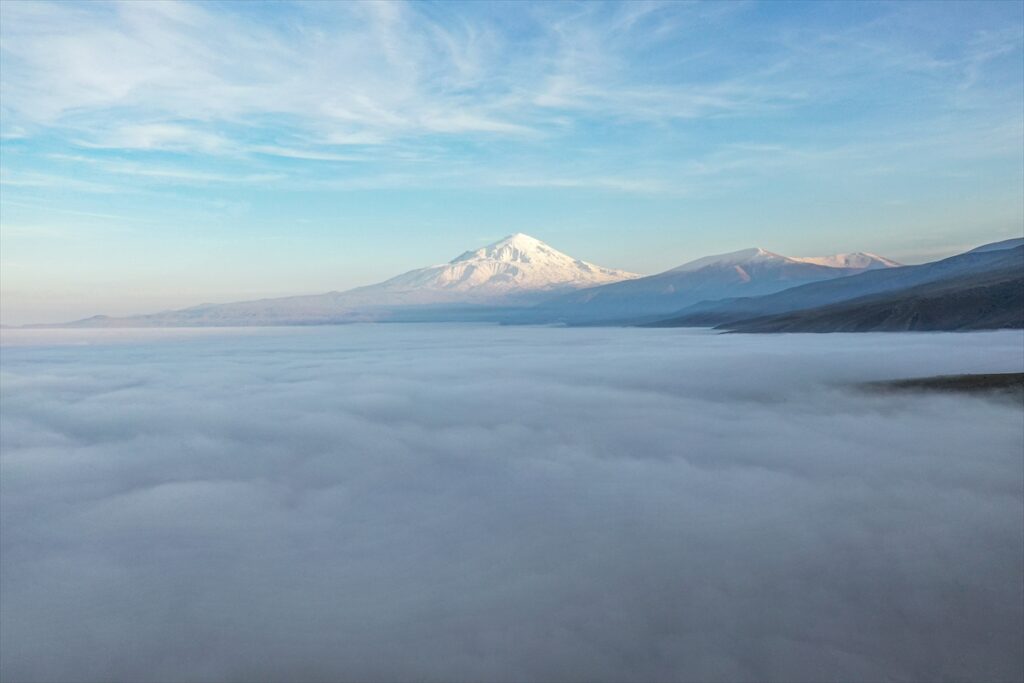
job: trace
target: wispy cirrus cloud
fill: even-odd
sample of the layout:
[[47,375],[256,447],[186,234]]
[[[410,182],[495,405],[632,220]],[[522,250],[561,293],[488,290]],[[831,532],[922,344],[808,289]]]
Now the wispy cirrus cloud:
[[140,150],[147,151],[197,151],[207,153],[216,153],[223,152],[231,146],[230,140],[221,135],[204,131],[196,127],[177,123],[122,124],[113,129],[93,133],[94,139],[75,140],[76,145],[87,148]]
[[[95,182],[69,176],[46,173],[24,172],[12,172],[5,170],[0,170],[0,185],[12,188],[38,188],[63,191],[110,194],[125,191],[124,187],[104,182]],[[5,198],[4,202],[8,204],[9,200]]]
[[[952,52],[940,50],[935,40],[897,40],[891,26],[905,20],[897,9],[833,30],[814,25],[765,33],[735,20],[752,9],[742,4],[726,7],[649,3],[617,5],[526,5],[513,14],[460,5],[427,6],[401,3],[359,3],[292,6],[286,20],[259,6],[160,2],[130,3],[5,3],[3,7],[3,85],[7,128],[21,137],[51,130],[80,147],[234,155],[252,152],[313,161],[352,161],[338,145],[411,145],[436,136],[458,146],[496,139],[550,147],[595,125],[616,126],[615,138],[649,127],[672,129],[689,121],[726,117],[749,121],[788,110],[814,109],[877,84],[880,67],[898,74],[928,73],[929,97],[954,98],[937,91],[987,88],[985,69],[1021,48],[1020,26],[977,32],[968,44]],[[731,52],[710,39],[717,31],[737,33]]]
[[[234,11],[193,4],[147,2],[103,5],[27,4],[5,5],[5,94],[12,115],[31,124],[67,126],[106,136],[88,144],[146,149],[180,146],[190,141],[198,151],[218,151],[224,141],[185,124],[160,121],[160,117],[199,123],[278,115],[299,129],[321,129],[325,135],[401,135],[413,132],[476,132],[523,133],[529,127],[501,118],[489,98],[468,91],[479,88],[470,75],[483,72],[484,49],[455,49],[468,41],[433,21],[423,33],[411,9],[400,5],[337,5],[307,10],[313,15],[292,29],[273,27],[249,10]],[[94,127],[87,113],[106,110],[112,118],[150,117],[158,122],[125,127]]]
[[355,162],[368,160],[368,156],[355,153],[340,153],[310,149],[293,148],[274,145],[258,145],[250,147],[247,151],[252,153],[285,158],[318,161],[345,162]]
[[61,161],[84,164],[94,167],[107,174],[189,183],[266,183],[281,180],[287,177],[279,173],[247,173],[233,174],[202,171],[179,166],[157,165],[119,159],[92,157],[80,155],[54,154],[50,157]]
[[482,184],[498,187],[546,189],[568,188],[608,190],[633,194],[685,194],[685,188],[660,179],[622,176],[546,176],[542,174],[531,174],[514,176],[501,176],[481,179]]
[[210,125],[274,117],[273,126],[314,132],[325,141],[354,140],[358,143],[432,134],[524,136],[542,134],[566,123],[558,114],[605,115],[631,120],[689,118],[784,105],[802,97],[790,88],[754,84],[754,76],[730,76],[710,82],[673,83],[644,78],[632,63],[635,40],[681,30],[685,17],[700,17],[703,10],[686,9],[680,24],[659,20],[652,33],[649,21],[667,13],[656,5],[605,10],[552,8],[522,12],[529,34],[522,45],[500,30],[498,18],[481,13],[458,16],[452,7],[436,11],[400,3],[360,3],[305,7],[286,26],[275,26],[252,7],[149,2],[112,4],[8,3],[4,8],[5,93],[9,115],[31,126],[59,126],[82,132],[84,145],[133,149],[189,149],[210,153],[226,149],[224,137],[208,130]]

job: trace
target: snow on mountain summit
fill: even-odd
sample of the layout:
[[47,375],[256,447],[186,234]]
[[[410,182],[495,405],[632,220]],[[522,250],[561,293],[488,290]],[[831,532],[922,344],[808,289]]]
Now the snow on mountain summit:
[[541,241],[524,233],[516,233],[489,245],[473,251],[468,251],[449,262],[453,264],[458,262],[482,259],[487,259],[501,261],[509,261],[530,262],[531,256],[540,257],[551,255],[559,255],[564,256]]
[[872,253],[864,252],[854,252],[850,253],[841,253],[828,256],[814,257],[792,257],[797,261],[838,268],[848,268],[869,270],[873,269],[897,267],[902,264]]
[[834,268],[861,270],[896,267],[901,264],[878,255],[864,252],[841,253],[827,256],[813,257],[791,257],[772,252],[759,247],[754,247],[733,252],[703,257],[674,268],[671,272],[687,272],[696,271],[709,266],[720,266],[731,267],[755,264],[786,264],[803,263]]
[[733,252],[708,256],[696,259],[674,268],[670,272],[680,273],[694,271],[710,266],[741,266],[753,263],[776,262],[783,263],[792,260],[787,257],[758,247],[754,247]]
[[445,264],[414,270],[371,287],[392,291],[413,290],[463,294],[475,299],[560,289],[575,289],[594,286],[639,277],[626,271],[601,267],[569,256],[526,234],[517,233],[474,251],[468,251]]

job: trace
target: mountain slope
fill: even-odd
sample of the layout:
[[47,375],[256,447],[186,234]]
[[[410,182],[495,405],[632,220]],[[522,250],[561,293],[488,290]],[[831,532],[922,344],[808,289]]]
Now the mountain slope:
[[954,277],[981,274],[1014,267],[1021,268],[1024,263],[1024,246],[1012,247],[1013,241],[998,244],[1012,246],[1008,248],[989,245],[939,261],[920,265],[869,271],[839,279],[803,285],[765,296],[704,301],[679,310],[676,314],[652,324],[659,326],[688,326],[701,327],[723,325],[742,320],[820,307],[871,295],[895,291]]
[[1008,268],[989,273],[963,275],[892,292],[864,297],[841,303],[784,314],[757,318],[727,324],[723,327],[731,331],[753,333],[788,332],[939,331],[958,331],[1015,328],[1024,328],[1024,271],[1018,268]]
[[[652,316],[665,315],[699,301],[744,295],[763,295],[803,284],[847,276],[864,271],[865,267],[884,267],[893,262],[883,259],[859,259],[864,267],[835,267],[784,256],[759,248],[750,249],[700,258],[659,274],[597,287],[567,294],[551,299],[517,316],[515,322],[564,322],[573,324],[634,322]],[[840,257],[820,257],[824,261],[835,260]]]
[[979,253],[991,251],[997,251],[1011,249],[1022,246],[1024,246],[1024,238],[1012,238],[1007,240],[986,244],[975,248],[966,253]]
[[457,319],[479,319],[480,309],[527,305],[552,294],[638,277],[625,271],[606,268],[573,258],[528,235],[517,233],[486,247],[465,253],[447,263],[414,270],[380,283],[346,291],[220,304],[204,304],[186,309],[122,318],[98,316],[70,324],[76,326],[176,326],[320,324],[401,318],[414,308],[417,319],[444,319],[451,314]]

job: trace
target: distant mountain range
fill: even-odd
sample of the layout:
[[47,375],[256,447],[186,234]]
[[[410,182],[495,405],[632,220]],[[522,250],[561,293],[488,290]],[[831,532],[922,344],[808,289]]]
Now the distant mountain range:
[[1024,326],[1024,239],[1013,239],[983,246],[953,257],[926,264],[866,272],[841,279],[799,286],[766,296],[705,301],[686,308],[674,315],[649,324],[656,326],[716,327],[724,330],[750,332],[798,332],[936,330],[992,329]]
[[474,320],[521,324],[700,326],[740,332],[980,329],[1024,326],[1021,279],[1024,274],[1024,238],[995,243],[934,263],[906,267],[878,255],[862,252],[816,257],[791,257],[756,248],[700,258],[658,274],[645,277],[573,258],[528,235],[518,233],[479,249],[466,252],[447,263],[414,270],[380,283],[340,292],[196,306],[184,309],[120,318],[97,316],[65,325],[78,327],[211,326],[331,324],[364,321],[451,321]]
[[772,293],[799,285],[849,276],[871,270],[898,267],[897,263],[879,256],[863,253],[804,258],[788,257],[758,247],[729,253],[704,257],[658,274],[569,293],[550,299],[527,311],[519,312],[514,319],[522,323],[613,324],[632,324],[645,319],[658,319],[693,303],[743,295],[754,296]]

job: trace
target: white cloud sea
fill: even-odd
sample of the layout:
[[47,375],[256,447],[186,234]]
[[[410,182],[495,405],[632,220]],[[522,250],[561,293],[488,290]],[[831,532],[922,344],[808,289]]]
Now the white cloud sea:
[[845,383],[895,377],[1024,370],[1022,333],[740,336],[671,330],[522,328],[458,325],[369,325],[347,327],[218,332],[3,331],[0,481],[0,679],[12,681],[294,681],[1019,680],[1024,672],[1024,414],[1018,404],[951,395],[876,395],[851,390]]

